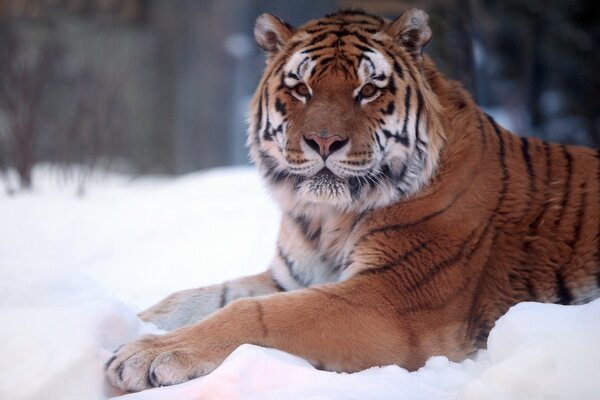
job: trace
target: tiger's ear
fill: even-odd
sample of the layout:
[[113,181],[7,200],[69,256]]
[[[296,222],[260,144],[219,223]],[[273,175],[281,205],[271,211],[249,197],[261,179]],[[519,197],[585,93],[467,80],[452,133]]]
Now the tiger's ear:
[[257,18],[254,31],[256,41],[261,48],[266,52],[269,57],[274,55],[281,50],[289,38],[294,34],[295,30],[291,25],[268,13],[264,13]]
[[422,50],[430,40],[432,33],[428,23],[429,16],[424,11],[417,9],[410,9],[404,13],[389,25],[386,31],[394,40],[404,46],[419,64],[422,60]]

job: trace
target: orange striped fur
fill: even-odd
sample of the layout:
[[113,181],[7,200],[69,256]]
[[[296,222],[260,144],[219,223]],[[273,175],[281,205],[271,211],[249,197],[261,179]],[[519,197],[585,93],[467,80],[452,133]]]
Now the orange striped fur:
[[393,22],[363,12],[347,11],[330,15],[296,29],[268,14],[257,20],[256,37],[269,59],[252,103],[248,141],[252,157],[283,212],[280,234],[272,264],[265,273],[209,287],[176,293],[139,316],[173,332],[163,336],[146,337],[122,347],[106,365],[111,383],[129,391],[179,382],[211,372],[237,345],[251,343],[281,349],[304,357],[319,368],[351,372],[377,365],[397,364],[410,369],[419,368],[429,356],[444,355],[459,361],[484,343],[496,319],[518,302],[531,301],[576,304],[600,297],[600,152],[588,148],[550,144],[534,138],[514,136],[484,113],[458,83],[446,79],[421,52],[431,35],[424,12],[412,9]]

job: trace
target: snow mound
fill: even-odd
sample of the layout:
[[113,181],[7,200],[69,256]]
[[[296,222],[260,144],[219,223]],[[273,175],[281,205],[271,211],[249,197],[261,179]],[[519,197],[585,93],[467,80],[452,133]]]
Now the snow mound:
[[103,364],[112,354],[112,349],[145,333],[160,333],[153,325],[143,322],[123,304],[114,300],[83,301],[71,306],[32,308],[11,307],[0,309],[0,320],[4,322],[0,335],[0,399],[42,399],[54,400],[73,399],[104,399],[108,396],[118,394],[105,380],[103,374]]
[[352,375],[318,371],[301,358],[276,350],[243,344],[212,374],[183,384],[131,394],[120,393],[108,385],[103,374],[103,365],[119,345],[147,333],[160,333],[155,327],[139,320],[135,313],[174,291],[204,285],[264,270],[270,258],[276,238],[279,213],[262,189],[256,172],[248,168],[233,168],[193,174],[174,180],[151,178],[133,180],[113,175],[90,183],[85,198],[75,197],[73,188],[58,185],[45,168],[36,170],[37,189],[33,193],[11,197],[0,194],[0,322],[0,400],[139,399],[326,399],[499,400],[538,399],[599,400],[600,336],[600,300],[579,307],[529,303],[518,304],[499,320],[489,336],[488,351],[479,351],[473,358],[456,364],[443,357],[432,357],[422,369],[411,373],[397,366],[376,367]]
[[521,303],[511,308],[508,313],[498,320],[488,339],[489,365],[483,369],[477,378],[470,381],[462,389],[459,398],[466,400],[505,400],[560,399],[595,400],[600,399],[600,360],[600,298],[586,305],[576,306],[563,306],[551,304]]

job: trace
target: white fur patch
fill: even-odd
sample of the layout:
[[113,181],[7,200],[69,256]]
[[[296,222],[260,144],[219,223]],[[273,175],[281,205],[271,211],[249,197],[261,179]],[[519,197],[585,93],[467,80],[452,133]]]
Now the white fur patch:
[[[390,76],[392,72],[392,67],[387,59],[378,51],[371,52],[368,52],[364,54],[357,71],[360,82],[359,90],[365,83],[372,83],[379,87],[383,87],[387,85]],[[379,76],[383,75],[387,78],[384,80],[374,80],[373,77]],[[358,93],[356,90],[355,97]]]
[[[315,64],[315,63],[308,54],[304,54],[299,50],[291,56],[283,69],[285,76],[284,81],[287,86],[292,87],[301,82],[306,83]],[[299,79],[289,76],[290,73],[296,75]]]

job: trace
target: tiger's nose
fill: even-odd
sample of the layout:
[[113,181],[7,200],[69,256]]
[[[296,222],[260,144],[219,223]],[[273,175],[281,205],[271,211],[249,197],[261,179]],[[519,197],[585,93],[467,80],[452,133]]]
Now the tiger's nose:
[[318,151],[323,158],[327,158],[330,154],[342,148],[349,140],[349,138],[345,139],[337,135],[323,137],[315,134],[312,134],[308,136],[304,136],[304,139],[307,144],[316,151]]

